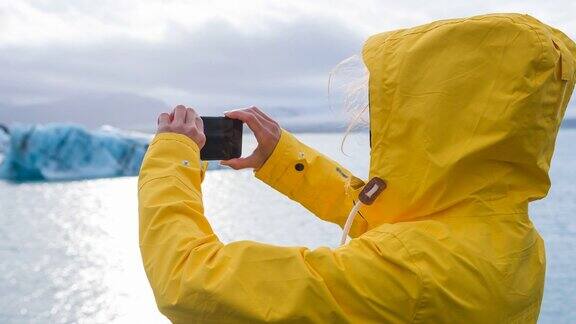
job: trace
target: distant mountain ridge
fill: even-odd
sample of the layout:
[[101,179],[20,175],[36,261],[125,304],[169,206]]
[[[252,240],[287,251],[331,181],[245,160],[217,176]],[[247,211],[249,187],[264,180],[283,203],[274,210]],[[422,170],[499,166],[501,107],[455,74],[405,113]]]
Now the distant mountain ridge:
[[163,101],[148,97],[129,94],[107,94],[105,95],[92,95],[72,97],[45,104],[15,105],[0,104],[0,123],[9,124],[17,122],[22,123],[74,123],[81,124],[89,128],[96,128],[102,125],[110,125],[121,128],[131,128],[138,125],[143,125],[155,120],[158,114],[168,108],[167,104]]
[[[105,125],[110,125],[118,128],[153,132],[158,114],[171,108],[169,104],[161,100],[145,96],[123,93],[97,95],[93,94],[71,97],[61,100],[44,104],[13,105],[0,103],[0,124],[25,123],[76,123],[92,129]],[[283,127],[293,132],[343,132],[347,126],[347,121],[343,116],[339,116],[328,108],[320,109],[316,107],[266,107],[265,111],[280,122]],[[576,118],[571,116],[563,121],[562,128],[576,128]],[[212,116],[221,114],[221,110],[213,109],[204,109],[203,114]]]
[[[44,104],[13,105],[0,103],[0,124],[23,123],[27,124],[46,123],[71,123],[80,124],[92,130],[103,125],[109,125],[119,128],[151,132],[155,130],[157,115],[171,108],[170,104],[154,98],[132,94],[118,93],[117,94],[91,95],[78,96]],[[305,107],[294,108],[282,107],[266,107],[266,112],[279,121],[285,129],[296,132],[320,132],[339,131],[345,129],[345,122],[327,108],[322,110]],[[215,109],[205,108],[201,113],[210,116],[222,115],[221,108]]]

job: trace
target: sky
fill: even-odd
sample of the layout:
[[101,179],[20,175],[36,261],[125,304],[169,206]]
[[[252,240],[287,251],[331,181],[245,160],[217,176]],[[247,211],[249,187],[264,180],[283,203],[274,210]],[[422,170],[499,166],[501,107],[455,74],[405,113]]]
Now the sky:
[[[225,110],[256,105],[281,120],[303,123],[330,115],[327,91],[328,76],[333,67],[344,59],[359,52],[363,42],[370,35],[387,30],[413,26],[439,19],[462,17],[493,12],[517,12],[530,14],[576,38],[575,1],[342,1],[254,1],[60,0],[12,0],[0,2],[0,122],[40,122],[63,121],[80,122],[92,127],[108,124],[124,127],[144,128],[157,113],[179,103],[195,107],[204,115],[219,115]],[[573,106],[566,115],[576,117],[576,111]],[[302,118],[305,113],[319,118]]]

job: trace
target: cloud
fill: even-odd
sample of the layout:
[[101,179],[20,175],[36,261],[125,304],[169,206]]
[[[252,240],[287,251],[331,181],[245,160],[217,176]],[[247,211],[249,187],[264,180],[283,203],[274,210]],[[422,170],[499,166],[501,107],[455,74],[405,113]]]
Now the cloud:
[[360,50],[361,38],[346,28],[329,21],[319,21],[310,19],[278,26],[273,33],[258,35],[242,34],[224,21],[211,22],[192,34],[172,25],[163,42],[149,43],[135,40],[113,39],[91,46],[60,45],[31,50],[27,48],[7,48],[0,53],[0,64],[5,68],[0,80],[3,85],[2,99],[9,99],[9,93],[29,90],[38,91],[43,95],[57,87],[67,91],[140,91],[144,93],[168,91],[189,93],[193,96],[213,95],[230,96],[292,95],[291,90],[306,88],[322,79],[322,83],[326,82],[327,74],[338,61]]
[[[71,97],[102,95],[118,93],[152,97],[171,104],[184,102],[218,115],[224,110],[253,104],[275,109],[288,107],[298,110],[323,108],[328,113],[326,91],[328,75],[333,66],[346,57],[360,51],[362,39],[359,34],[336,21],[308,17],[296,21],[277,24],[274,30],[257,34],[242,32],[226,21],[212,21],[191,32],[176,24],[170,25],[162,42],[118,38],[91,45],[62,44],[33,48],[15,46],[3,49],[0,53],[0,66],[4,67],[0,78],[0,102],[12,106],[35,104],[45,104],[54,107],[53,103]],[[14,119],[4,115],[0,111],[0,120]],[[91,114],[99,113],[92,109]]]
[[[329,118],[326,87],[329,72],[339,61],[359,51],[363,41],[369,35],[386,30],[416,25],[439,19],[473,15],[489,12],[517,11],[529,13],[565,31],[576,38],[576,22],[570,14],[576,10],[576,4],[569,1],[550,2],[534,1],[469,1],[456,4],[452,1],[431,2],[410,0],[402,1],[305,1],[273,2],[267,1],[215,2],[142,0],[106,1],[28,1],[3,2],[0,8],[0,121],[15,120],[13,111],[44,106],[52,108],[56,117],[59,105],[76,105],[61,110],[68,116],[78,109],[80,114],[100,114],[96,108],[83,108],[81,97],[109,106],[119,114],[131,114],[138,109],[120,105],[138,104],[163,105],[153,111],[178,103],[190,104],[211,114],[219,114],[223,109],[254,104],[278,113],[311,112]],[[114,102],[112,98],[124,98],[132,97]],[[567,114],[576,116],[572,108]],[[99,117],[93,120],[107,121]]]

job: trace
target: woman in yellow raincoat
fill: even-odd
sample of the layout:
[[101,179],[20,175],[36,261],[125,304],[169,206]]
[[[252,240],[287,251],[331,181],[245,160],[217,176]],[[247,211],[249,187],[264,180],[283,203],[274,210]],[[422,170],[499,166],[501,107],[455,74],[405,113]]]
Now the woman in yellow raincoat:
[[[545,197],[550,186],[548,172],[559,127],[574,86],[576,46],[565,34],[525,14],[498,14],[443,21],[379,34],[369,38],[363,49],[363,59],[369,71],[369,103],[371,142],[370,178],[382,178],[387,185],[371,205],[362,205],[352,224],[350,243],[336,249],[275,246],[248,241],[221,244],[203,213],[201,184],[204,174],[198,156],[204,141],[201,122],[192,108],[176,107],[172,117],[163,113],[159,119],[159,131],[146,154],[139,180],[140,245],[144,265],[160,311],[175,323],[243,323],[266,322],[323,323],[528,323],[537,321],[543,293],[545,262],[544,243],[528,217],[528,202]],[[234,168],[254,167],[256,177],[298,202],[320,218],[343,226],[365,183],[343,167],[299,141],[256,108],[229,112],[228,117],[244,120],[253,131],[260,145],[250,157],[224,162]]]

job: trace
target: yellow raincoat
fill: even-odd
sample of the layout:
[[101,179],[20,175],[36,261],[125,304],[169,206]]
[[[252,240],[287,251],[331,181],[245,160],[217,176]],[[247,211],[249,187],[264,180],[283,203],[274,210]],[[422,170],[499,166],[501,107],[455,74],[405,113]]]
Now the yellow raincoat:
[[[557,132],[574,86],[576,46],[567,36],[527,15],[499,14],[443,21],[376,35],[367,40],[362,54],[369,71],[371,150],[370,176],[384,179],[388,186],[372,205],[362,207],[353,225],[350,244],[336,249],[273,246],[245,240],[224,245],[217,238],[204,215],[201,190],[202,173],[196,144],[182,134],[160,134],[153,140],[142,167],[139,182],[140,245],[145,269],[160,311],[175,323],[209,322],[218,323],[289,322],[300,323],[528,323],[537,321],[542,298],[545,268],[544,243],[527,215],[528,202],[545,196],[550,186],[548,172]],[[330,159],[300,142],[285,130],[273,153],[255,176],[301,204],[322,219],[342,225],[364,182]]]

